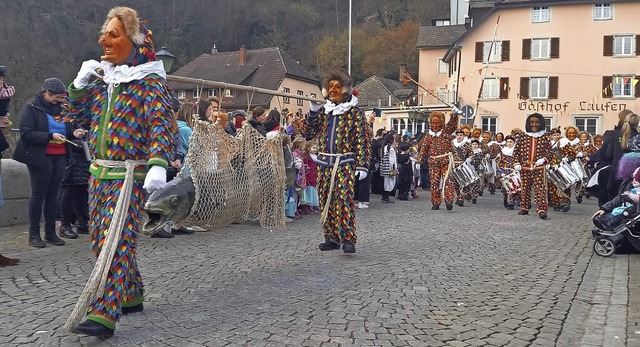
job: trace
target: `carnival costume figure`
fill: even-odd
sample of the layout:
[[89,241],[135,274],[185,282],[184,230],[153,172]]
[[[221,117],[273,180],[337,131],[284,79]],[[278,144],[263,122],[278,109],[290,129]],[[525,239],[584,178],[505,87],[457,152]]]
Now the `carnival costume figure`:
[[[481,178],[477,181],[471,184],[469,191],[466,197],[467,200],[471,200],[472,204],[476,204],[478,196],[482,194],[479,193],[484,189],[484,182],[483,180],[484,170],[482,166],[482,161],[487,155],[481,145],[480,141],[476,139],[472,139],[470,144],[472,151],[471,155],[465,160],[472,165],[475,171],[479,174]],[[487,147],[483,147],[486,149]]]
[[[551,131],[551,135],[552,158],[550,164],[553,166],[565,163],[569,163],[575,159],[575,151],[569,139],[563,137],[561,138],[560,130],[556,128]],[[567,212],[570,210],[571,200],[571,188],[567,189],[563,191],[552,182],[549,182],[549,193],[551,204],[556,212],[557,211]]]
[[[590,135],[587,131],[582,131],[578,133],[577,138],[578,142],[574,145],[574,150],[576,153],[576,160],[579,160],[583,167],[584,167],[588,177],[591,177],[590,171],[587,165],[590,156],[597,150],[595,146],[591,143],[590,139]],[[576,187],[576,201],[581,204],[583,198],[586,194],[585,185],[586,185],[584,181],[580,181]],[[569,129],[566,130],[567,138],[571,138],[570,137]],[[574,129],[576,128],[570,127]]]
[[452,210],[453,206],[454,193],[453,180],[451,173],[453,166],[453,158],[451,137],[457,126],[458,120],[458,116],[455,112],[451,114],[449,121],[443,126],[445,119],[443,112],[436,111],[431,114],[429,122],[430,129],[426,135],[422,139],[419,159],[421,163],[428,163],[430,179],[432,210],[438,210],[443,198],[443,193],[447,210]]
[[545,124],[543,116],[538,113],[534,113],[527,118],[525,126],[527,130],[520,137],[516,144],[513,155],[515,160],[514,169],[520,171],[522,184],[521,197],[521,209],[518,214],[523,215],[527,215],[531,206],[531,190],[535,188],[535,201],[539,218],[546,219],[548,210],[547,197],[547,193],[548,189],[546,175],[546,166],[551,160],[552,152],[549,138],[545,133]]
[[[513,154],[515,146],[515,139],[509,134],[505,139],[505,146],[501,150],[501,152],[497,158],[497,164],[496,175],[498,179],[510,174],[513,172],[514,160]],[[520,193],[508,191],[504,185],[501,185],[501,189],[503,194],[503,206],[509,210],[514,210],[515,203]]]
[[[101,63],[94,60],[85,61],[69,90],[70,103],[68,119],[86,126],[90,131],[89,145],[93,161],[90,167],[89,202],[91,244],[96,257],[101,253],[109,230],[120,227],[117,247],[109,268],[103,292],[91,302],[84,322],[72,328],[73,333],[102,337],[112,337],[120,315],[143,310],[143,285],[137,262],[136,247],[142,219],[142,209],[147,193],[163,188],[166,183],[166,171],[172,147],[172,103],[165,82],[166,75],[162,62],[156,61],[151,32],[139,20],[135,10],[124,7],[114,7],[108,14],[98,43],[102,46],[104,53]],[[130,202],[121,205],[126,211],[122,218],[115,218],[116,203],[121,200]]]
[[318,138],[319,151],[317,159],[319,200],[322,210],[321,220],[325,242],[319,244],[320,251],[340,249],[341,243],[344,253],[355,253],[356,235],[355,205],[353,200],[355,179],[364,180],[368,174],[371,152],[368,126],[365,114],[358,106],[357,98],[352,92],[352,81],[347,71],[341,68],[334,68],[327,73],[322,83],[322,92],[327,101],[321,106],[313,103],[308,122],[307,139]]
[[[452,150],[453,155],[454,167],[456,168],[462,165],[473,153],[469,142],[465,136],[463,129],[458,129],[455,133],[455,137],[452,141],[453,151]],[[453,182],[454,186],[454,190],[457,197],[456,202],[459,206],[464,206],[465,192],[470,189],[466,187],[461,187],[458,181],[454,179]]]

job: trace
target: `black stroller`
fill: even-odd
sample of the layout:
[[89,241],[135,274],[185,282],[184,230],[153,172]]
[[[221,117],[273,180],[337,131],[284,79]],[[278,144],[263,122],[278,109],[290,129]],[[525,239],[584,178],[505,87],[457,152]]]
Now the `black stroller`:
[[621,247],[628,244],[636,250],[640,252],[640,213],[636,206],[632,206],[623,212],[622,216],[622,220],[616,223],[612,223],[595,217],[594,224],[597,228],[592,230],[593,237],[595,240],[593,248],[596,254],[605,257],[609,257],[614,254]]

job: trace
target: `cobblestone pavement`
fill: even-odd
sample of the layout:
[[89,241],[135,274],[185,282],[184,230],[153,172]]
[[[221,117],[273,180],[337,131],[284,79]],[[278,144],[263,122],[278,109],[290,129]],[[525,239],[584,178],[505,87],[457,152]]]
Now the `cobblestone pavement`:
[[114,337],[106,341],[67,334],[61,328],[71,311],[95,262],[85,235],[62,247],[48,246],[41,250],[26,246],[26,225],[0,230],[2,254],[21,258],[20,266],[0,268],[0,345],[96,346],[432,346],[640,346],[640,259],[637,254],[619,255],[606,259],[593,254],[589,218],[596,206],[593,199],[574,205],[568,214],[550,212],[549,220],[541,221],[534,215],[524,216],[502,209],[501,197],[484,194],[475,205],[456,206],[452,212],[431,210],[426,191],[417,200],[383,205],[375,194],[369,210],[358,210],[358,247],[356,255],[346,255],[339,251],[321,253],[316,247],[322,238],[316,216],[288,224],[286,230],[270,232],[255,225],[235,225],[215,231],[166,239],[141,238],[138,255],[146,291],[145,312],[126,316],[119,323]]

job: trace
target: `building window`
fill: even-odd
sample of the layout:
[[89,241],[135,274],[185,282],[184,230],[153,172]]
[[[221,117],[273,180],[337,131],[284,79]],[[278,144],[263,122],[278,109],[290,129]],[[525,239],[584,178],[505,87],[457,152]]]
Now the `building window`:
[[598,131],[598,127],[599,117],[595,116],[581,116],[579,117],[575,117],[574,122],[575,126],[577,127],[579,131],[586,131],[591,134],[596,134]]
[[614,35],[613,42],[613,56],[629,56],[633,54],[633,35]]
[[614,75],[613,80],[612,97],[634,97],[633,82],[634,75]]
[[194,89],[193,91],[192,89],[192,97],[198,99],[196,98],[200,98],[200,91],[202,91],[198,89]]
[[178,99],[185,99],[186,97],[186,91],[184,90],[179,90],[178,89],[177,94]]
[[541,38],[537,39],[531,39],[531,59],[550,59],[550,54],[551,40],[548,38]]
[[482,99],[489,100],[494,100],[500,98],[500,80],[493,78],[485,78],[483,83],[482,90]]
[[449,70],[449,64],[445,62],[442,59],[438,59],[438,74],[447,74]]
[[533,7],[532,14],[532,22],[535,23],[548,22],[550,21],[550,17],[549,8],[548,6],[542,6],[538,7]]
[[208,89],[208,96],[211,97],[216,96],[217,92],[217,90],[215,89]]
[[[298,106],[302,106],[303,104],[303,100],[301,99],[297,99],[297,102],[296,102]],[[300,96],[304,96],[304,92],[300,90],[297,90],[297,95]]]
[[529,84],[529,98],[534,99],[548,99],[549,95],[549,77],[530,77]]
[[[290,103],[290,97],[286,96],[284,97],[283,98],[283,103],[288,104]],[[283,89],[283,93],[287,93],[288,94],[290,93],[290,89],[285,87]]]
[[497,117],[493,116],[481,116],[481,127],[483,131],[487,131],[493,133],[494,135],[497,131]]
[[553,126],[554,126],[554,124],[553,120],[554,120],[553,116],[543,116],[545,124],[545,130],[546,128],[548,132]]
[[[489,62],[502,62],[502,41],[497,41],[493,42],[493,48],[492,45],[492,41],[485,41],[483,49],[483,62],[486,63],[489,56],[490,58]],[[488,51],[491,50],[491,52]]]
[[225,97],[233,97],[233,90],[229,89],[225,89],[224,94]]
[[317,95],[315,93],[311,93],[308,95],[312,98],[317,98]]
[[596,3],[595,5],[594,3],[593,14],[593,19],[596,20],[611,20],[612,18],[611,4],[609,3]]

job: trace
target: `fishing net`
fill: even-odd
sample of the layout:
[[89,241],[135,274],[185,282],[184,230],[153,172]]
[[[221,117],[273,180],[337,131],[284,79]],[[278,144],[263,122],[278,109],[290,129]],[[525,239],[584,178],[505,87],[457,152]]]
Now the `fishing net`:
[[195,202],[187,219],[179,223],[183,225],[195,225],[207,229],[225,226],[238,222],[257,219],[262,227],[271,229],[284,227],[285,219],[284,209],[285,201],[285,169],[284,165],[282,137],[267,139],[248,124],[237,130],[236,136],[228,135],[221,125],[200,121],[195,121],[184,168],[180,171],[180,176],[191,175],[196,191]]

